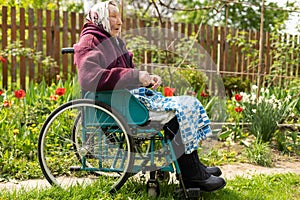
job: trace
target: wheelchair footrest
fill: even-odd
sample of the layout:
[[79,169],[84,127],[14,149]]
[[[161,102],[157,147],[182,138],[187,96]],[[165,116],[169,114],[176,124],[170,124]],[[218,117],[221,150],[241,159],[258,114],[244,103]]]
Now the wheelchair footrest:
[[204,192],[199,188],[190,188],[186,189],[186,196],[184,190],[181,188],[177,190],[175,190],[175,196],[179,198],[197,198],[201,197],[201,193]]
[[81,166],[70,166],[70,171],[81,171],[82,167],[81,169]]

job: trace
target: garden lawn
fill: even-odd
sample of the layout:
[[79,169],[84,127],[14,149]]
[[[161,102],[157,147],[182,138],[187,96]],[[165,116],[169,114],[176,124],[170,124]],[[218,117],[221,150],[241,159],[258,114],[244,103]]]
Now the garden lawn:
[[[226,187],[222,190],[211,193],[203,193],[204,199],[217,199],[228,200],[230,199],[235,200],[239,199],[256,200],[293,200],[300,199],[300,175],[289,173],[287,174],[263,175],[258,175],[254,176],[250,179],[239,177],[227,181]],[[142,184],[128,181],[116,194],[111,195],[100,189],[105,187],[104,183],[95,184],[90,186],[83,187],[79,186],[74,187],[64,190],[54,187],[42,190],[36,189],[28,191],[24,188],[19,190],[9,191],[0,191],[0,200],[5,200],[16,199],[20,200],[41,199],[45,200],[50,199],[70,200],[72,199],[76,200],[87,199],[101,199],[106,200],[113,199],[115,200],[120,199],[124,199],[128,200],[132,199],[139,200],[150,199],[147,194],[145,184]],[[158,199],[174,199],[174,191],[179,185],[168,185],[165,183],[161,183],[161,194]]]

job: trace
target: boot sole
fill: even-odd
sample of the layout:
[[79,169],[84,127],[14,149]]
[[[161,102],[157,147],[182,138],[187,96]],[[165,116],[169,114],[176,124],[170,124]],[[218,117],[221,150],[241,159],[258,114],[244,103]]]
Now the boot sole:
[[204,192],[210,192],[208,193],[213,192],[219,190],[225,187],[226,185],[226,181],[224,184],[219,187],[212,190],[205,190],[201,188],[200,189]]

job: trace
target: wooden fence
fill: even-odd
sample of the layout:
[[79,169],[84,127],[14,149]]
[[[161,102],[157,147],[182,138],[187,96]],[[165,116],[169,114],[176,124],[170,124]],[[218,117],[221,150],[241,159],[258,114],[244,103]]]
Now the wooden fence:
[[[66,77],[73,73],[76,73],[76,68],[73,63],[72,55],[61,55],[61,48],[71,46],[77,42],[83,24],[85,20],[83,13],[69,13],[65,11],[53,11],[37,9],[38,10],[2,6],[1,11],[1,19],[0,23],[1,33],[1,50],[5,49],[7,45],[16,41],[22,41],[23,47],[28,47],[43,52],[43,55],[50,56],[55,59],[59,67],[59,75]],[[246,77],[255,81],[257,74],[257,67],[248,68],[253,58],[248,58],[241,46],[229,45],[226,40],[227,34],[236,35],[242,30],[232,29],[227,29],[223,27],[213,27],[206,25],[201,26],[190,24],[166,22],[162,24],[148,22],[136,19],[126,18],[123,22],[123,30],[128,31],[139,28],[155,26],[164,29],[176,31],[187,36],[198,34],[197,38],[199,43],[205,50],[217,67],[216,72],[222,75]],[[29,81],[34,80],[38,77],[43,76],[41,67],[32,61],[23,56],[16,58],[16,56],[11,56],[6,63],[1,63],[1,79],[2,87],[6,88],[12,83],[16,83],[21,88],[25,88]],[[277,59],[271,52],[274,48],[269,33],[265,33],[264,58],[264,66],[268,75],[270,68]],[[295,77],[299,77],[299,61],[291,65],[284,66],[285,70],[284,76]],[[245,36],[245,41],[254,41],[253,48],[259,49],[259,33],[254,31],[249,31]],[[291,41],[292,38],[294,42],[289,44],[291,49],[300,45],[299,36],[286,35],[282,35],[277,40]],[[299,56],[297,53],[289,52],[289,57],[295,60],[299,60]],[[152,62],[148,59],[149,55],[145,54],[141,59],[143,63]],[[155,40],[155,35],[152,39]]]

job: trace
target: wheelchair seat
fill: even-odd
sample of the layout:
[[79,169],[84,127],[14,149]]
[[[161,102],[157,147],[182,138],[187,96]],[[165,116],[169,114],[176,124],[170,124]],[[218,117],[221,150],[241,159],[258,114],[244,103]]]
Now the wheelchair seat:
[[131,94],[129,90],[125,89],[120,90],[107,91],[95,92],[82,92],[83,98],[92,99],[99,102],[102,102],[112,107],[124,117],[129,125],[143,125],[148,122],[155,123],[164,124],[166,123],[175,116],[175,113],[171,111],[158,111],[160,112],[149,111],[135,96]]

